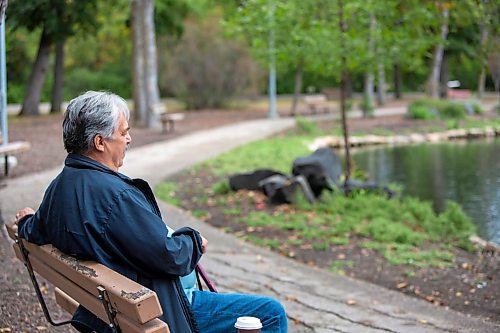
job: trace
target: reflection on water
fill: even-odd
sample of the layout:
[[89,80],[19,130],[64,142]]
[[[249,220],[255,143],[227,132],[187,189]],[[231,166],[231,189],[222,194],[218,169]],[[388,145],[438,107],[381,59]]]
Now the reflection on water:
[[460,204],[476,225],[479,236],[500,244],[500,139],[492,140],[479,140],[403,146],[398,146],[359,150],[353,156],[358,168],[368,171],[370,180],[385,184],[396,182],[404,185],[404,194],[416,196],[422,199],[432,201],[436,211],[442,211],[447,200],[454,200]]

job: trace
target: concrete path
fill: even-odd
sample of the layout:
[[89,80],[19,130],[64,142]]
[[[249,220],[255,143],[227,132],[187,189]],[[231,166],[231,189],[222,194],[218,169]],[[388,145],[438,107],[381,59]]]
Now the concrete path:
[[[291,333],[366,332],[500,332],[500,327],[453,311],[449,310],[373,285],[313,268],[244,242],[196,219],[175,207],[160,203],[164,220],[175,228],[186,225],[196,228],[209,240],[209,251],[201,261],[222,292],[239,292],[263,294],[277,297],[284,305],[288,313]],[[293,126],[293,119],[283,118],[274,120],[257,120],[223,127],[196,133],[172,140],[132,149],[127,154],[122,172],[133,178],[140,177],[150,182],[153,186],[167,177],[187,167],[247,142],[268,136]],[[0,209],[4,221],[11,221],[16,211],[25,206],[37,207],[50,180],[59,172],[60,167],[39,174],[4,180],[6,186],[0,189]]]

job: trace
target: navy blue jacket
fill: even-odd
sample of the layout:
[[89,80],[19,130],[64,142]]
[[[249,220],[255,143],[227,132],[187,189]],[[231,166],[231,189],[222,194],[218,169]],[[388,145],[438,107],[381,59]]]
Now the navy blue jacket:
[[[150,187],[145,181],[137,179],[133,180],[104,166],[96,161],[81,155],[69,154],[65,161],[65,166],[62,171],[52,182],[46,191],[43,201],[35,214],[21,220],[19,224],[19,236],[27,240],[40,245],[50,243],[63,252],[81,259],[97,261],[156,292],[163,310],[162,320],[167,322],[172,333],[188,333],[197,331],[188,300],[183,291],[179,278],[193,271],[202,254],[202,241],[198,232],[190,228],[180,228],[171,237],[167,237],[168,232]],[[108,328],[104,323],[81,306],[73,316],[73,325],[85,333],[90,329],[99,332],[107,332]]]

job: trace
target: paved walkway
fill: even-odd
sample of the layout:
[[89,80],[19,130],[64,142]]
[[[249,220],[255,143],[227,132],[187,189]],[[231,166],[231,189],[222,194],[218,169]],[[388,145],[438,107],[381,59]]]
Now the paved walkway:
[[[368,332],[500,332],[500,327],[474,318],[470,318],[460,313],[442,308],[381,287],[316,269],[243,242],[214,228],[171,206],[160,202],[160,207],[167,223],[175,227],[189,225],[199,230],[209,241],[209,251],[201,261],[222,292],[235,291],[270,295],[279,299],[284,305],[290,320],[290,333]],[[293,126],[294,122],[290,117],[273,120],[257,120],[196,133],[172,140],[133,149],[128,152],[122,172],[134,178],[139,177],[146,179],[153,185],[182,169],[247,142],[271,135]],[[5,221],[10,221],[17,210],[27,205],[37,207],[50,180],[59,172],[60,167],[39,174],[5,180],[6,186],[0,189],[0,210]],[[402,112],[396,109],[389,112]]]

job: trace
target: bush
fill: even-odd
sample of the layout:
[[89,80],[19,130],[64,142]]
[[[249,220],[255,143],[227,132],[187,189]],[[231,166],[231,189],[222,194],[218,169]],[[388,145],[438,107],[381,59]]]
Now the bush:
[[428,120],[437,119],[438,117],[435,111],[434,113],[433,110],[425,106],[417,105],[412,105],[414,106],[410,106],[408,110],[409,116],[412,119],[417,119]]
[[257,66],[251,59],[243,46],[224,37],[218,23],[220,18],[216,15],[209,15],[206,19],[188,22],[184,35],[173,51],[167,65],[168,69],[167,79],[174,94],[185,103],[188,109],[218,108],[223,107],[230,98],[240,93],[244,93],[245,88],[252,85],[259,73]]
[[[465,104],[443,100],[426,98],[422,98],[411,103],[408,108],[408,116],[413,119],[435,119],[439,118],[444,119],[463,119],[468,114],[468,110]],[[475,106],[471,104],[474,113],[481,113],[482,111],[479,105]]]
[[300,133],[306,133],[304,134],[314,135],[319,134],[320,131],[317,126],[314,122],[303,117],[297,117],[296,120],[296,126]]
[[442,118],[464,119],[467,114],[467,109],[465,105],[460,103],[454,102],[449,102],[439,111]]

